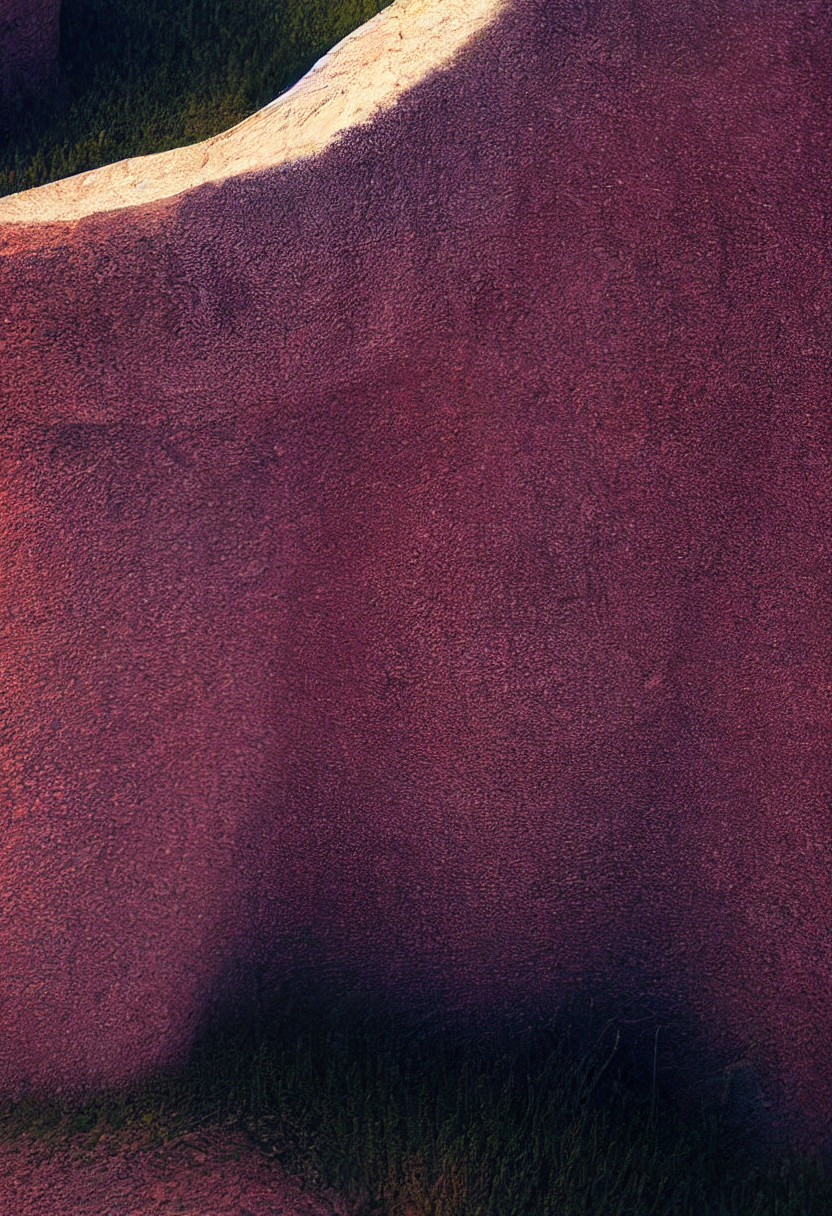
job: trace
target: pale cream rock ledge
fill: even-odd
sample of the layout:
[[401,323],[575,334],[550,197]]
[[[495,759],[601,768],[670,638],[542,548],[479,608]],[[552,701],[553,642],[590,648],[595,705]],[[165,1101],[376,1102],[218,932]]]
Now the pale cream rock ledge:
[[458,51],[493,22],[511,0],[398,0],[348,35],[316,63],[301,80],[275,100],[229,130],[200,143],[160,153],[125,160],[0,199],[0,224],[20,224],[75,220],[92,213],[116,210],[172,197],[200,185],[273,167],[319,153],[347,129],[366,123],[435,70],[448,66]]

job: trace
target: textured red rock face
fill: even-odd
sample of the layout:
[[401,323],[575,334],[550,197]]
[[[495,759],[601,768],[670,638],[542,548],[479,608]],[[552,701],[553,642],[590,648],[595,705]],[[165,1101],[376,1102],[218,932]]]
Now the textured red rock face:
[[2,361],[2,866],[0,1088],[11,1092],[120,1082],[182,1058],[211,1008],[308,965],[327,992],[362,991],[405,1008],[551,1011],[565,997],[598,991],[647,1011],[667,1076],[746,1061],[798,1144],[829,1152],[832,1108],[832,809],[830,805],[829,340],[829,12],[825,3],[595,5],[579,18],[570,3],[520,2],[449,70],[425,82],[388,114],[315,159],[137,210],[1,233],[0,286]]
[[0,0],[0,118],[9,111],[18,99],[28,94],[41,92],[55,83],[59,48],[59,23],[61,0]]

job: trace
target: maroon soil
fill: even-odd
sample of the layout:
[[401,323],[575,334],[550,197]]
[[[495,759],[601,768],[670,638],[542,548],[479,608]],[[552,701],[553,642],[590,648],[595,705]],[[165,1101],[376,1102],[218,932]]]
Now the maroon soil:
[[2,782],[0,1091],[114,1084],[183,1058],[212,1012],[295,973],[312,974],[333,1000],[353,990],[405,1010],[552,1010],[561,999],[599,993],[640,1012],[669,1086],[744,1060],[796,1143],[832,1160],[832,684],[830,636],[830,7],[822,0],[591,4],[519,0],[481,40],[379,119],[312,160],[198,189],[169,202],[64,224],[0,229],[0,358],[2,362]]
[[267,1159],[241,1133],[214,1129],[178,1137],[174,1142],[156,1145],[145,1138],[127,1142],[102,1136],[92,1148],[88,1137],[76,1136],[61,1146],[24,1140],[0,1144],[0,1203],[3,1211],[18,1216],[122,1216],[349,1216],[352,1207],[330,1191],[312,1194],[299,1178],[288,1177],[275,1159]]

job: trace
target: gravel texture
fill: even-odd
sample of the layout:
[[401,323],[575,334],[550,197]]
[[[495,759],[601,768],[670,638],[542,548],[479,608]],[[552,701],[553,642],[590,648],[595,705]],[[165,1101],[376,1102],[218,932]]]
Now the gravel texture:
[[352,992],[406,1010],[546,1013],[569,995],[633,1009],[626,1032],[669,1086],[743,1073],[749,1118],[784,1119],[790,1135],[822,1154],[832,1151],[832,924],[830,554],[830,8],[823,0],[654,2],[515,0],[452,60],[317,153],[204,184],[143,206],[44,223],[0,224],[0,611],[2,738],[0,893],[0,1090],[115,1084],[183,1059],[208,1019],[293,974],[311,976],[333,1002]]

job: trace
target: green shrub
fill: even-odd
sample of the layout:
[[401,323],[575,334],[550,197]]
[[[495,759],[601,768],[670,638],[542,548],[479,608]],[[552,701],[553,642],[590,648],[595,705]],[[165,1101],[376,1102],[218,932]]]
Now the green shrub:
[[154,153],[201,141],[233,126],[292,86],[326,51],[389,4],[391,0],[64,0],[61,17],[60,85],[54,97],[40,103],[21,104],[0,132],[0,197],[133,156]]
[[356,1216],[690,1216],[827,1216],[832,1210],[832,1181],[792,1150],[757,1163],[728,1108],[681,1116],[673,1101],[646,1078],[631,1076],[619,1052],[620,1035],[605,1025],[586,1056],[553,1024],[496,1036],[461,1035],[332,1002],[286,999],[285,1004],[248,1025],[230,1020],[204,1035],[185,1067],[126,1090],[104,1091],[77,1107],[32,1099],[0,1104],[0,1139],[9,1142],[23,1135],[61,1145],[81,1135],[90,1154],[104,1133],[128,1143],[137,1133],[149,1143],[163,1144],[201,1128],[241,1130],[290,1174],[345,1195]]

